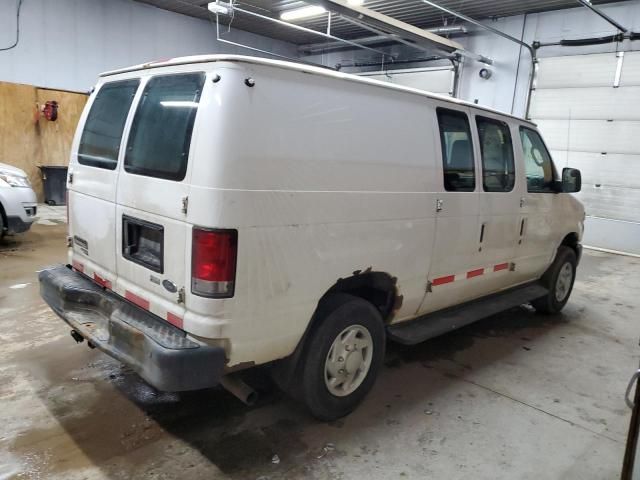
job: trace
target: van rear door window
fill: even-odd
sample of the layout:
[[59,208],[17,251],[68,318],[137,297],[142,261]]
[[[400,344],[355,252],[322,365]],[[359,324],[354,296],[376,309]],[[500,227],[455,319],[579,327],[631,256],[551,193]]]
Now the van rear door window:
[[437,113],[440,131],[444,174],[444,186],[447,191],[463,191],[467,192],[475,190],[475,173],[473,147],[468,117],[465,113],[457,111],[438,108]]
[[130,132],[124,165],[126,171],[130,173],[178,181],[183,180],[185,176],[193,127],[205,78],[202,72],[154,77],[147,83],[136,112]]
[[80,142],[78,153],[78,163],[85,165],[112,170],[116,169],[124,125],[139,83],[138,79],[130,80],[113,82],[104,84],[97,93],[86,120]]
[[513,190],[515,183],[515,175],[514,154],[509,126],[505,122],[483,117],[476,117],[477,126],[479,135],[482,158],[483,176],[483,187],[485,192],[509,192]]

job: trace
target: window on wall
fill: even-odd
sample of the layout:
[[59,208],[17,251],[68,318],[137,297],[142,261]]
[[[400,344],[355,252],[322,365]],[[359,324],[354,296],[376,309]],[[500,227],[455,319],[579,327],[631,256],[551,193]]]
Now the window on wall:
[[100,88],[96,95],[86,120],[80,142],[78,153],[78,163],[85,165],[112,170],[116,169],[124,125],[140,81],[138,79],[122,81],[107,83]]
[[552,159],[539,133],[529,128],[521,127],[520,134],[525,164],[525,169],[527,181],[527,187],[529,192],[540,192],[542,193],[555,192],[554,186],[557,176]]
[[475,190],[475,172],[472,140],[468,117],[465,113],[457,111],[438,108],[437,114],[440,132],[444,178],[444,186],[447,191],[462,191],[467,192]]
[[483,180],[483,189],[487,192],[508,192],[513,190],[515,182],[515,171],[514,154],[511,136],[509,127],[505,122],[483,117],[476,117],[482,158]]
[[190,73],[186,74],[158,76],[151,78],[145,87],[132,124],[124,165],[126,171],[130,173],[178,181],[184,179],[186,172],[192,132],[196,114],[205,77],[203,73]]

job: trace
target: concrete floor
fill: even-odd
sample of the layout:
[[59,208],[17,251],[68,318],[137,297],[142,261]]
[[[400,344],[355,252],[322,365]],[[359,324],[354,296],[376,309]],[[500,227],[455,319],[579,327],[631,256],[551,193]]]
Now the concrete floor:
[[626,382],[637,365],[640,303],[640,259],[586,251],[572,298],[562,315],[546,318],[521,307],[412,348],[390,346],[385,367],[372,393],[354,414],[333,424],[321,424],[310,418],[300,406],[275,391],[268,392],[259,406],[249,409],[221,390],[179,394],[157,394],[126,368],[97,351],[73,343],[66,326],[40,301],[35,271],[44,266],[65,260],[65,226],[56,221],[35,226],[30,233],[0,243],[0,478],[51,479],[298,479],[408,478],[421,479],[615,479],[619,474],[630,413],[622,400]]

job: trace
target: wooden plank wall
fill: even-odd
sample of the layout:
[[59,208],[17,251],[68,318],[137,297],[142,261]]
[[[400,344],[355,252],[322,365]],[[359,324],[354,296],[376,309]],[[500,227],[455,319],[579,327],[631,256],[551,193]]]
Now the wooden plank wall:
[[[44,200],[39,165],[68,165],[70,149],[77,123],[88,97],[86,94],[40,88],[33,86],[0,82],[0,162],[12,165],[22,169],[28,174],[40,202]],[[58,101],[58,119],[53,122],[36,115],[38,106],[42,105],[47,101]]]

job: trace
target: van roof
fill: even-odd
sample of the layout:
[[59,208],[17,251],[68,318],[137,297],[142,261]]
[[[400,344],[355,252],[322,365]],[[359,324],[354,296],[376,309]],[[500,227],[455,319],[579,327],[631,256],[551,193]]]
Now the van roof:
[[179,57],[149,62],[102,73],[99,77],[105,77],[113,75],[150,69],[180,65],[207,63],[224,61],[229,62],[239,62],[252,64],[265,65],[312,74],[377,86],[393,90],[403,91],[462,105],[512,118],[534,125],[535,123],[527,119],[484,106],[454,98],[414,88],[399,85],[321,67],[307,64],[251,56],[222,54],[212,54],[210,55],[199,55]]

